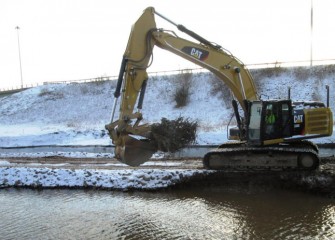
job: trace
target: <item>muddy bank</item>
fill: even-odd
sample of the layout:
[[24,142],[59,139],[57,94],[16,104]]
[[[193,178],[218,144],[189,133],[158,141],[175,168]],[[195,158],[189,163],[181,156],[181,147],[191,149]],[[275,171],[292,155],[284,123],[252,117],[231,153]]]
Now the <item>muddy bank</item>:
[[265,191],[269,189],[276,188],[288,189],[302,191],[326,196],[334,198],[335,196],[335,164],[326,163],[326,164],[321,165],[319,170],[315,171],[273,171],[269,172],[265,171],[255,171],[251,172],[235,171],[217,171],[212,173],[205,177],[194,179],[186,184],[189,186],[202,186],[212,188],[218,188],[216,187],[231,189],[238,189],[242,188],[247,191],[252,191],[256,189],[260,191]]
[[81,188],[102,189],[124,191],[134,190],[143,191],[149,191],[176,188],[191,187],[195,187],[236,189],[240,188],[265,190],[273,188],[283,188],[309,192],[315,194],[319,194],[332,197],[335,197],[335,162],[333,158],[322,159],[322,163],[319,170],[315,171],[274,171],[260,170],[256,171],[234,170],[226,170],[218,171],[201,169],[201,159],[186,159],[175,161],[164,160],[149,162],[146,165],[139,168],[133,168],[118,163],[113,160],[109,161],[105,160],[88,159],[84,160],[60,158],[48,159],[39,159],[38,163],[32,159],[28,164],[27,159],[13,159],[0,161],[0,188],[15,187],[42,188]]
[[334,166],[326,166],[332,168],[331,172],[327,169],[314,172],[238,172],[218,171],[196,170],[170,170],[166,169],[158,170],[117,170],[71,169],[27,168],[0,168],[0,188],[13,187],[44,188],[79,188],[102,189],[127,191],[132,190],[147,191],[177,188],[194,187],[237,189],[242,188],[248,190],[265,190],[273,188],[282,188],[309,192],[315,194],[319,194],[331,197],[335,197],[335,181]]
[[319,171],[309,172],[299,172],[294,174],[292,173],[282,173],[280,177],[281,181],[283,187],[293,189],[298,189],[318,194],[327,195],[335,198],[335,164],[326,163],[328,164],[321,165]]

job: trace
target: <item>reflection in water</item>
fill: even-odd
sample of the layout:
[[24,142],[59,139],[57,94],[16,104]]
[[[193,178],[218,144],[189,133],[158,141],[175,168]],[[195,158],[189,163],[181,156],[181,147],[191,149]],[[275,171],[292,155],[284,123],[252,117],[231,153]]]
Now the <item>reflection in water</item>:
[[335,211],[334,200],[305,194],[279,190],[259,191],[248,191],[219,188],[196,189],[192,188],[161,192],[144,192],[128,193],[104,191],[64,190],[55,190],[1,189],[0,194],[0,235],[2,239],[147,239],[268,239],[335,238]]

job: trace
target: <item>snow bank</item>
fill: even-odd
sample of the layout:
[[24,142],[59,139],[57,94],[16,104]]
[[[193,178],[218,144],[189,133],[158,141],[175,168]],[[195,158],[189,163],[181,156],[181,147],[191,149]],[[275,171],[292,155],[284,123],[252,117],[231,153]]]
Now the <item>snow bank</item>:
[[25,158],[36,158],[51,157],[55,157],[78,158],[98,158],[96,159],[103,158],[108,158],[112,159],[114,157],[114,153],[99,153],[79,152],[65,152],[60,151],[56,152],[36,152],[32,153],[28,152],[24,152],[18,153],[20,152],[2,153],[0,151],[0,157],[3,158],[10,158],[14,157]]
[[207,175],[212,171],[202,170],[151,170],[147,169],[125,170],[90,170],[86,169],[82,170],[78,170],[41,168],[16,168],[4,167],[0,169],[0,187],[40,187],[55,188],[60,187],[83,188],[83,187],[122,190],[130,190],[134,189],[147,190],[151,190],[165,188],[186,182],[198,176],[203,176]]
[[[107,145],[111,142],[104,127],[109,121],[112,106],[115,81],[102,82],[46,85],[33,88],[0,99],[0,147],[48,145]],[[214,76],[210,73],[205,72],[192,75],[189,104],[181,108],[175,108],[174,93],[180,82],[181,75],[157,76],[151,76],[149,80],[143,107],[144,122],[150,123],[159,122],[161,118],[175,119],[181,116],[200,123],[196,143],[201,145],[208,144],[218,144],[227,141],[227,124],[232,114],[232,110],[229,103],[224,99],[220,93],[213,93],[213,82]],[[306,100],[320,100],[326,103],[326,96],[325,85],[329,85],[331,90],[335,89],[334,72],[334,66],[321,66],[310,68],[284,68],[252,70],[259,93],[263,99],[272,98],[278,98],[283,99],[287,97],[287,87],[291,86],[291,96],[293,101]],[[331,93],[330,104],[334,112],[335,95]],[[333,143],[333,137],[324,141]]]

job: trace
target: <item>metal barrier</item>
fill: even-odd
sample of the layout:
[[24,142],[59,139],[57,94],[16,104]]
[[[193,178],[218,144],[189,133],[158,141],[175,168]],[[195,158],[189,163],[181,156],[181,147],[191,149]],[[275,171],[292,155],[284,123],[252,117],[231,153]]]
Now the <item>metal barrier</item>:
[[[115,80],[119,77],[117,76],[105,76],[101,77],[84,79],[73,80],[57,81],[50,81],[41,83],[29,84],[24,85],[23,88],[21,86],[19,87],[6,88],[0,89],[0,93],[3,92],[15,92],[29,88],[45,85],[54,84],[58,84],[79,83],[95,82],[106,81]],[[178,74],[186,72],[190,72],[194,73],[199,72],[203,72],[207,71],[201,68],[195,68],[193,69],[172,70],[168,71],[150,72],[149,71],[149,76],[156,76],[167,75]]]
[[[93,82],[104,81],[115,80],[119,77],[115,75],[116,76],[105,76],[94,78],[82,79],[76,80],[54,81],[40,83],[28,84],[18,87],[6,88],[0,89],[0,93],[7,92],[15,92],[29,88],[43,85],[54,84],[78,83]],[[281,62],[265,63],[249,64],[245,64],[249,69],[268,68],[287,67],[310,66],[311,62],[310,60],[306,61],[293,61]],[[164,71],[152,72],[148,72],[149,76],[157,76],[177,74],[181,74],[186,72],[191,73],[208,72],[208,70],[201,68],[191,68],[187,69],[183,69]],[[335,64],[335,59],[324,59],[322,60],[312,60],[313,66],[322,65],[326,65]]]

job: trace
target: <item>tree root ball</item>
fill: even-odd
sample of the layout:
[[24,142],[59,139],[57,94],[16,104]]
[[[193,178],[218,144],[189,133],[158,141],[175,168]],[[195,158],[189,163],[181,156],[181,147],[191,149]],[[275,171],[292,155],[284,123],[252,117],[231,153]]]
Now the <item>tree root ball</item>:
[[158,150],[165,152],[175,152],[184,147],[195,142],[196,138],[196,133],[198,125],[197,121],[190,121],[189,119],[185,119],[182,117],[177,118],[179,119],[173,120],[169,120],[165,118],[162,118],[160,123],[153,124],[151,130],[151,138],[156,146]]

